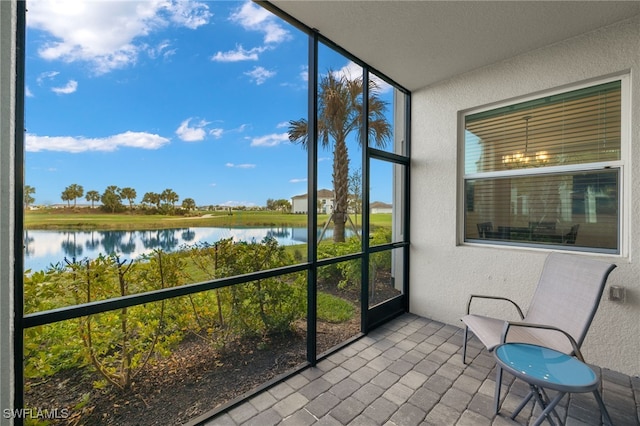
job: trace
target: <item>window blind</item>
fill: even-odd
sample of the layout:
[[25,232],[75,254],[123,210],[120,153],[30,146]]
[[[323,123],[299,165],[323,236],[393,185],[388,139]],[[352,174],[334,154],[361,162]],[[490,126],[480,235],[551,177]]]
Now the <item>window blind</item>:
[[513,106],[467,116],[465,120],[465,173],[474,173],[609,161],[620,160],[621,116],[621,81],[616,81],[589,88],[521,103]]
[[[466,239],[479,239],[506,242],[519,242],[550,245],[566,245],[615,250],[618,244],[618,182],[619,174],[617,168],[587,172],[490,179],[468,180],[465,185],[475,203],[467,213],[469,218],[476,218],[467,222]],[[478,225],[484,225],[486,231],[482,232]]]

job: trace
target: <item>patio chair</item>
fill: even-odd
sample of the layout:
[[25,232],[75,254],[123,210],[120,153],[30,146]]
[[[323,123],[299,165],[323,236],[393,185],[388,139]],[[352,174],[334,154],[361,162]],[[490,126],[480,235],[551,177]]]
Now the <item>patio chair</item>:
[[[467,314],[461,319],[465,325],[462,359],[465,364],[469,329],[474,333],[490,352],[498,345],[507,342],[529,343],[551,348],[583,360],[580,349],[598,307],[608,276],[617,265],[583,257],[553,252],[546,259],[538,284],[525,316],[521,308],[514,302],[506,297],[471,295],[467,305]],[[489,299],[511,303],[515,308],[521,320],[515,322],[470,313],[473,300],[479,298]],[[501,370],[498,366],[498,380],[496,386],[496,400],[499,400],[499,393],[501,378]]]
[[579,227],[579,224],[577,224],[572,226],[569,232],[562,237],[562,242],[565,244],[575,244]]
[[487,233],[493,231],[493,226],[492,222],[484,222],[482,223],[478,223],[477,225],[478,233],[480,238],[485,238],[487,237]]

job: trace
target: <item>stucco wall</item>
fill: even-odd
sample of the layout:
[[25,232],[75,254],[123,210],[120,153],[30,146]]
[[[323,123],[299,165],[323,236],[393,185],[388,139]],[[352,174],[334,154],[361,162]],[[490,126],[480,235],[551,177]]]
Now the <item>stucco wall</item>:
[[13,421],[4,417],[4,410],[12,408],[13,396],[13,352],[12,348],[13,284],[13,242],[14,192],[13,187],[14,164],[15,158],[13,144],[15,128],[14,124],[15,72],[15,52],[16,6],[15,1],[0,1],[0,388],[0,425],[9,425]]
[[607,284],[626,287],[627,299],[625,304],[609,301],[606,291],[583,347],[586,359],[592,363],[631,375],[640,374],[640,223],[640,78],[640,14],[626,21],[462,75],[437,85],[414,92],[412,96],[411,269],[411,312],[460,327],[468,298],[471,293],[504,295],[513,299],[526,308],[535,287],[547,251],[541,250],[464,245],[459,242],[460,209],[458,164],[460,111],[525,96],[615,74],[629,73],[631,98],[630,156],[625,166],[631,168],[625,201],[629,207],[625,212],[633,219],[625,232],[630,248],[624,256],[595,256],[618,264]]

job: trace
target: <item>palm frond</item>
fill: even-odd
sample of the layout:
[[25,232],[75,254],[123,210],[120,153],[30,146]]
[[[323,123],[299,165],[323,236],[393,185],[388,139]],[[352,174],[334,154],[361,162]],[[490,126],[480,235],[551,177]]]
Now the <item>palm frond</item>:
[[288,134],[289,140],[293,143],[297,143],[303,146],[305,150],[307,149],[308,139],[308,124],[306,119],[302,118],[298,120],[289,120]]

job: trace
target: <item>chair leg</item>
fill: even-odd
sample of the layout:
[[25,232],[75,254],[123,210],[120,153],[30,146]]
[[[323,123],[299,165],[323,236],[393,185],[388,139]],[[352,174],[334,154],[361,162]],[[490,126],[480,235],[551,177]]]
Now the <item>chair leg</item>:
[[534,396],[535,394],[534,395],[535,390],[533,385],[530,385],[530,391],[528,395],[523,399],[519,405],[513,412],[510,418],[514,421],[515,419],[521,411]]
[[498,365],[496,365],[497,372],[496,373],[495,393],[494,400],[494,415],[497,415],[499,413],[500,405],[500,398],[502,379],[502,372],[503,372],[502,368]]
[[468,331],[468,326],[465,326],[464,330],[463,341],[463,349],[462,358],[463,364],[467,365],[466,364],[466,353],[467,349]]
[[[543,406],[543,410],[539,417],[535,420],[534,426],[540,426],[544,420],[547,419],[551,425],[555,425],[551,417],[551,412],[555,411],[555,406],[559,403],[566,393],[564,392],[559,392],[554,398],[554,399],[550,401],[546,407]],[[544,402],[540,400],[541,404]]]
[[[545,404],[548,404],[551,400],[543,388],[541,388],[537,387],[542,397]],[[556,417],[557,418],[560,425],[563,425],[562,420],[561,418],[555,409],[551,411]],[[544,405],[543,408],[546,408],[546,405]]]
[[601,416],[604,420],[604,424],[608,426],[612,426],[613,424],[610,417],[608,412],[605,406],[602,398],[598,390],[596,390],[593,392],[598,404],[601,412]]

